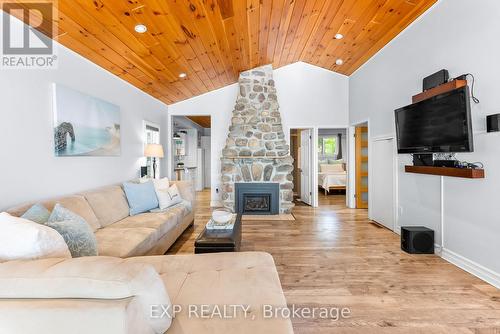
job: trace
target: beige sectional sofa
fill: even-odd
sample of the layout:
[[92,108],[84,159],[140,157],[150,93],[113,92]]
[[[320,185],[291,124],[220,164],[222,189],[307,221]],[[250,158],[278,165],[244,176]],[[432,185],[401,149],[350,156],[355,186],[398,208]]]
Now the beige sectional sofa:
[[[99,255],[125,258],[134,256],[149,255],[163,255],[182,233],[194,222],[195,199],[195,189],[189,181],[171,181],[172,184],[176,184],[185,203],[179,204],[165,212],[157,213],[144,213],[129,217],[129,206],[121,185],[114,185],[59,198],[40,202],[50,210],[58,203],[84,218],[92,228],[97,239]],[[27,203],[6,211],[13,216],[20,216],[36,203]]]
[[[0,262],[0,334],[102,334],[216,334],[220,333],[277,334],[293,334],[291,320],[283,317],[265,317],[264,308],[271,307],[276,310],[285,309],[287,306],[273,258],[267,253],[253,252],[206,254],[197,255],[141,256],[146,255],[163,254],[193,221],[194,203],[194,190],[190,182],[176,182],[183,199],[192,202],[192,210],[186,202],[164,213],[146,213],[130,217],[126,198],[120,186],[112,186],[42,202],[50,210],[57,202],[86,219],[93,229],[97,239],[99,256],[74,258],[53,258]],[[21,216],[33,203],[7,210],[12,215]],[[164,307],[170,305],[178,309],[174,319],[163,314]],[[220,315],[210,312],[216,309],[228,308],[228,312]]]
[[[282,317],[265,317],[263,311],[269,305],[278,310],[287,306],[273,259],[268,253],[255,252],[190,255],[149,256],[124,259],[97,256],[68,259],[49,259],[30,261],[12,261],[0,263],[0,333],[31,334],[147,334],[160,333],[171,324],[165,334],[220,334],[227,333],[250,334],[292,334],[293,330],[290,319]],[[201,312],[202,305],[208,305],[211,309],[242,305],[247,311],[227,312],[228,318]],[[156,308],[151,317],[151,306],[168,304],[168,299],[181,309],[172,321],[167,317],[161,317],[161,309]]]

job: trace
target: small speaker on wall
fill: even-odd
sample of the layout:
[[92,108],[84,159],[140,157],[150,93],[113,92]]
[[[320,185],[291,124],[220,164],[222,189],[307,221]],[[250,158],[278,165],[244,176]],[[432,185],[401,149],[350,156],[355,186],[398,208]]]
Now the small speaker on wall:
[[500,114],[494,114],[492,115],[488,115],[487,118],[487,132],[496,132],[500,131]]
[[419,226],[407,226],[401,228],[401,249],[406,252],[412,254],[434,254],[434,231],[425,227]]

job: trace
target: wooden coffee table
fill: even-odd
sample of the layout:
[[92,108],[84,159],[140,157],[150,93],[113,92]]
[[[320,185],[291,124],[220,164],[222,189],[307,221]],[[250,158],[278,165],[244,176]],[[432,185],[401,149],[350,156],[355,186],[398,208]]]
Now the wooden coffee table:
[[222,252],[234,252],[239,251],[241,242],[241,214],[238,214],[232,230],[207,230],[205,227],[195,241],[195,254]]

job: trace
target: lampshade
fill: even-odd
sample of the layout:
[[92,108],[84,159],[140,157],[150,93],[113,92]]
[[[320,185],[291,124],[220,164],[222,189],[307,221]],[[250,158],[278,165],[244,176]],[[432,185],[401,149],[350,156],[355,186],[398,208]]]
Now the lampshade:
[[158,144],[147,144],[144,149],[144,156],[147,157],[163,158],[164,157],[164,153],[162,145]]

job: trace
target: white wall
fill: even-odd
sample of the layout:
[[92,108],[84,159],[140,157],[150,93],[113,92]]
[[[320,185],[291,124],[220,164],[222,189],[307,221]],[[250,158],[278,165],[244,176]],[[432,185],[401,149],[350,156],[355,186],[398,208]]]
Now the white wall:
[[[289,136],[289,127],[344,127],[348,125],[348,77],[307,64],[300,62],[274,70],[274,79],[276,84],[277,94],[285,135]],[[221,152],[225,144],[238,91],[238,85],[234,84],[169,106],[169,116],[178,115],[210,115],[212,119],[212,126],[211,130],[212,140],[211,150],[212,154],[211,172],[212,176],[212,201],[220,200],[215,190],[219,187],[220,179],[220,162]]]
[[[0,70],[0,210],[22,202],[47,198],[75,192],[122,181],[138,176],[143,154],[143,119],[160,124],[162,116],[167,110],[167,106],[73,52],[60,45],[56,45],[58,49],[58,70]],[[121,157],[54,157],[52,98],[52,83],[58,83],[118,105],[121,109]]]
[[475,162],[482,161],[485,165],[487,177],[483,180],[473,180],[457,178],[444,178],[443,189],[441,193],[441,177],[409,174],[403,172],[404,164],[409,162],[409,155],[399,155],[399,204],[400,210],[399,225],[424,225],[436,230],[438,243],[440,235],[441,214],[444,222],[444,248],[443,256],[480,275],[495,277],[489,281],[499,284],[500,260],[500,226],[498,216],[498,186],[500,182],[500,133],[485,134],[485,115],[500,112],[500,95],[498,91],[500,48],[497,37],[500,30],[500,2],[496,0],[471,1],[465,0],[440,0],[433,8],[408,28],[366,64],[350,77],[350,124],[369,119],[370,137],[394,133],[394,109],[409,104],[413,95],[421,91],[422,78],[443,68],[449,69],[451,77],[466,73],[473,73],[476,78],[475,92],[482,104],[472,106],[475,153],[459,154],[459,159]]

